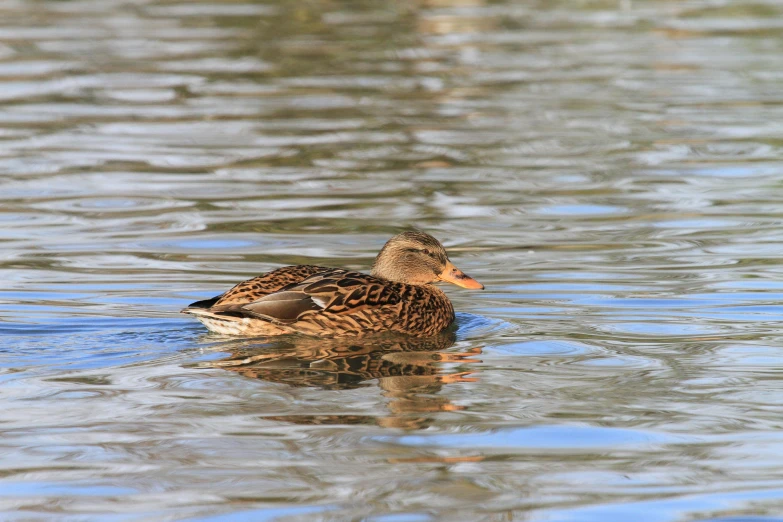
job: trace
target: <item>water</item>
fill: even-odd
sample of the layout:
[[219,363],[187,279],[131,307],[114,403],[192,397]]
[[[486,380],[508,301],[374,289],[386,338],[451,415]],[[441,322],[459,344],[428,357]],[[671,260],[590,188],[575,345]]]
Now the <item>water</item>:
[[[782,5],[775,1],[484,2],[480,0],[404,2],[179,2],[100,0],[59,2],[0,0],[0,402],[0,518],[7,520],[370,520],[375,522],[443,520],[616,521],[773,521],[783,514],[782,400],[783,240],[783,88]],[[443,240],[457,265],[487,286],[483,293],[447,288],[458,313],[457,330],[429,341],[330,342],[226,338],[209,334],[179,308],[281,264],[312,263],[366,270],[385,239],[413,224]]]

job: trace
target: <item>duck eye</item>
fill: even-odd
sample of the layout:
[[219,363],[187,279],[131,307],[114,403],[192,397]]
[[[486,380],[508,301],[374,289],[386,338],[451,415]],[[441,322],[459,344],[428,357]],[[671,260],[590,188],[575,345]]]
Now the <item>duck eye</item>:
[[430,251],[428,249],[425,249],[421,251],[426,255],[430,255]]

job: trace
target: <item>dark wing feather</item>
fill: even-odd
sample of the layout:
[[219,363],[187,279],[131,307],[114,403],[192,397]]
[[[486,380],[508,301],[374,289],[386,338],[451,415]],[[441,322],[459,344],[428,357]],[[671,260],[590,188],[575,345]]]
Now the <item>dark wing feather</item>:
[[216,304],[223,296],[222,294],[209,299],[203,300],[192,303],[187,308],[203,308],[205,309],[210,308]]
[[241,310],[248,312],[254,315],[266,317],[282,322],[291,322],[296,320],[302,313],[315,310],[316,312],[324,309],[324,303],[320,299],[310,296],[302,291],[282,291],[271,294],[251,303],[241,306]]

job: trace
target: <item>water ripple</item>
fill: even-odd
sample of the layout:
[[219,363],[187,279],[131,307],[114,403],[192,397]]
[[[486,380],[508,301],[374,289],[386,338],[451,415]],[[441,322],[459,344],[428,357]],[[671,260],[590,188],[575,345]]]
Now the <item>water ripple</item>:
[[[0,380],[3,384],[0,519],[135,519],[534,520],[774,520],[781,511],[780,363],[781,281],[781,111],[779,34],[783,12],[776,1],[519,3],[450,0],[407,4],[79,0],[66,2],[0,2],[0,267]],[[188,302],[219,294],[244,279],[284,264],[311,263],[367,270],[386,238],[413,225],[442,238],[456,264],[487,286],[483,293],[445,288],[457,311],[456,325],[443,339],[333,343],[300,339],[232,339],[211,334],[177,311]]]

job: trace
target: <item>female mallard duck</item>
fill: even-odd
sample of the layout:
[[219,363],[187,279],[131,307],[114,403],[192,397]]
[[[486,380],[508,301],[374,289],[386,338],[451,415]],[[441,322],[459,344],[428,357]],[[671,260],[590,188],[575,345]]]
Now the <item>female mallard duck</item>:
[[453,308],[445,293],[433,284],[442,280],[468,289],[483,289],[483,285],[463,273],[450,262],[444,248],[434,237],[422,232],[412,231],[396,235],[387,242],[376,258],[370,275],[348,270],[306,265],[284,267],[238,284],[225,293],[211,299],[196,302],[184,309],[183,313],[192,314],[210,330],[221,334],[254,336],[298,333],[323,337],[356,336],[389,331],[418,336],[434,335],[448,327],[455,318]]

